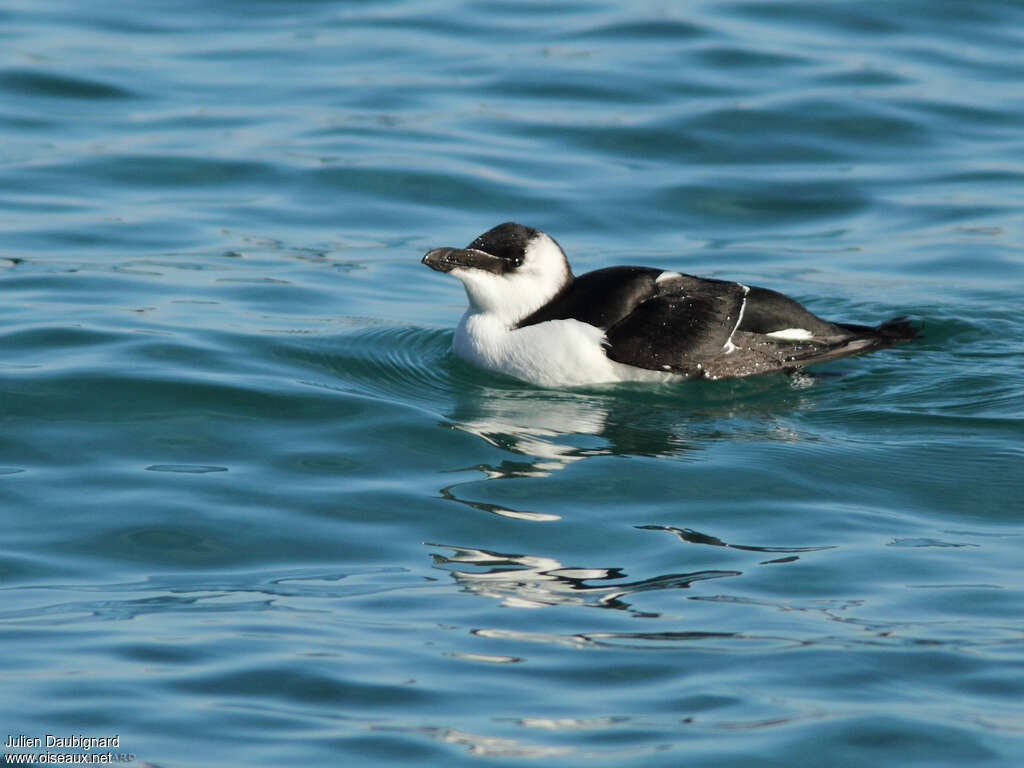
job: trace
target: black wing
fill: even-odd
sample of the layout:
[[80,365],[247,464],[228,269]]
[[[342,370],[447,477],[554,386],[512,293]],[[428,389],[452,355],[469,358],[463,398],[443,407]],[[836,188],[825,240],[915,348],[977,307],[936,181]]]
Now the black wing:
[[816,316],[796,301],[775,291],[750,285],[742,321],[739,330],[754,333],[765,334],[786,329],[805,329],[818,338],[836,338],[847,337],[851,335],[837,325]]
[[[772,290],[737,283],[689,276],[646,267],[612,267],[591,272],[572,280],[552,301],[519,323],[517,328],[558,319],[577,319],[605,330],[607,356],[612,360],[642,368],[700,377],[740,376],[794,368],[858,354],[912,338],[918,331],[901,317],[877,327],[837,324],[819,318],[793,299]],[[812,334],[805,342],[768,337],[771,332],[800,328]]]
[[745,299],[746,288],[738,283],[701,279],[684,275],[658,284],[659,292],[637,306],[633,312],[606,330],[607,357],[618,362],[652,370],[667,371],[694,376],[704,375],[703,363],[723,353],[740,319]]
[[657,278],[664,270],[643,267],[621,266],[596,270],[575,278],[550,302],[518,323],[517,328],[553,320],[575,319],[603,329],[607,329],[627,316],[639,305],[657,294]]
[[606,330],[607,357],[618,362],[653,370],[700,375],[699,362],[721,353],[738,323],[746,289],[737,283],[705,279],[644,267],[611,267],[594,271],[576,278],[548,304],[519,323],[519,327],[560,319],[575,319]]

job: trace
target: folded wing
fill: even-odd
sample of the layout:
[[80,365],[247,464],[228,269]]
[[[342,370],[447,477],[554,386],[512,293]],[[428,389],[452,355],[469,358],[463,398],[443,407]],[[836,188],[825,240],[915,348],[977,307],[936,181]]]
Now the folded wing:
[[607,357],[618,362],[654,370],[662,370],[692,376],[704,375],[705,362],[726,353],[730,349],[732,337],[742,318],[747,288],[740,284],[679,275],[658,282],[656,291],[629,314],[606,330]]

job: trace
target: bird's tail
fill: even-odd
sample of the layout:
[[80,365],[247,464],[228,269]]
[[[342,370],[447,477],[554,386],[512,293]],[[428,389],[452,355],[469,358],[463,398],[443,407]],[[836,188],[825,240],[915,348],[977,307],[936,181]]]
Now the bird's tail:
[[909,318],[905,316],[900,316],[886,321],[876,326],[871,326],[852,324],[837,324],[842,328],[862,337],[874,341],[873,348],[878,348],[897,343],[909,341],[917,337],[920,332],[921,328],[912,324]]

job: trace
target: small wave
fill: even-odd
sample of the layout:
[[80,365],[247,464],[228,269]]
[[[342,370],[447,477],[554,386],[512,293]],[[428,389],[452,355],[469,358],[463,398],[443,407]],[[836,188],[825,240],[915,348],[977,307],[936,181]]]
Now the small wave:
[[191,474],[203,474],[217,472],[224,472],[229,471],[227,467],[207,465],[163,464],[146,466],[147,471],[165,472]]
[[126,99],[137,98],[136,94],[129,90],[110,83],[67,75],[20,69],[10,69],[0,72],[0,88],[20,95],[51,97],[65,99]]
[[451,331],[404,326],[370,325],[339,336],[300,339],[286,353],[290,360],[308,365],[330,376],[306,382],[332,389],[350,391],[394,401],[424,403],[446,400],[452,389],[472,383],[469,372],[453,363],[450,352]]
[[570,32],[566,37],[571,40],[589,40],[617,42],[643,40],[649,42],[675,42],[702,38],[711,34],[709,29],[693,22],[670,18],[660,18],[648,20],[620,20],[608,23],[602,23],[586,29]]

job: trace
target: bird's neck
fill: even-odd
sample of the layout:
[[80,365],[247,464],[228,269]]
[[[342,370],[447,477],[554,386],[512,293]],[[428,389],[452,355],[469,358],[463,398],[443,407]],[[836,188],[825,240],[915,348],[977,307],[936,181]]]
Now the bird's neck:
[[538,284],[538,281],[527,275],[514,275],[503,278],[500,284],[490,280],[478,281],[464,280],[469,306],[467,314],[485,315],[501,325],[510,329],[516,327],[521,321],[534,313],[568,288],[572,281],[571,273],[565,276],[561,282]]

